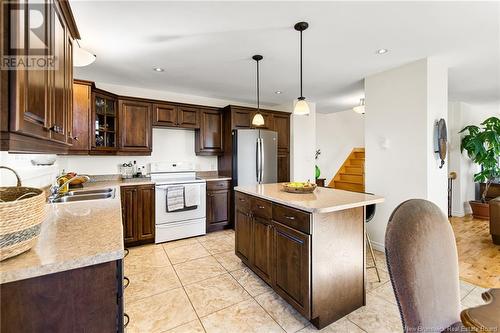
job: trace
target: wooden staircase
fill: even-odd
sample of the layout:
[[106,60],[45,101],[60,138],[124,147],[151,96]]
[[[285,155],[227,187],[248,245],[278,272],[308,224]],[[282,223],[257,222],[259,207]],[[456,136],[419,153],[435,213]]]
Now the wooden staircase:
[[365,190],[364,168],[365,158],[365,148],[354,148],[342,165],[335,176],[328,185],[328,187],[344,190],[356,192],[364,192]]

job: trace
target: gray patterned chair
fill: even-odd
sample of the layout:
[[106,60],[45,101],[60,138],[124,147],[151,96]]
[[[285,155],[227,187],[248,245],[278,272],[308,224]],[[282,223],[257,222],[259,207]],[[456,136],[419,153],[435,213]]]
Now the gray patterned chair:
[[450,224],[446,217],[436,205],[426,200],[413,199],[404,202],[395,209],[389,220],[385,237],[385,249],[389,273],[401,316],[402,321],[405,332],[466,332],[460,321],[460,300],[458,258],[454,235]]

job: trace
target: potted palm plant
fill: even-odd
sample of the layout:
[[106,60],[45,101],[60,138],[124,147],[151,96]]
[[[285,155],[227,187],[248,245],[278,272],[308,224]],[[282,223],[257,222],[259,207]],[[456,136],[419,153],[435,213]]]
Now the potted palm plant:
[[481,123],[480,126],[470,125],[461,130],[460,133],[465,133],[461,141],[461,151],[466,151],[469,158],[481,167],[480,171],[474,175],[474,181],[482,183],[485,183],[484,190],[481,194],[481,200],[469,201],[473,212],[473,216],[479,218],[489,218],[489,206],[486,200],[488,190],[493,181],[500,178],[500,168],[499,164],[500,148],[500,119],[497,117],[490,117]]

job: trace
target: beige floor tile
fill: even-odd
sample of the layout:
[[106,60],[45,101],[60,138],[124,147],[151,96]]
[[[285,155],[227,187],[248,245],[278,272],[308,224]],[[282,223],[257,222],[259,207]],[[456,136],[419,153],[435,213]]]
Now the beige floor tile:
[[162,245],[164,249],[172,249],[181,246],[189,245],[194,244],[198,244],[198,243],[197,239],[193,237],[194,238],[188,238],[177,240],[167,242],[160,244]]
[[232,276],[226,273],[200,282],[185,286],[185,290],[198,315],[202,317],[249,298],[251,296],[236,282]]
[[403,330],[398,309],[394,304],[390,303],[379,297],[368,293],[367,296],[367,305],[353,312],[347,316],[348,319],[367,332],[372,332],[376,333],[381,332],[387,333],[394,332],[401,333]]
[[130,284],[125,290],[125,302],[128,304],[143,298],[150,296],[169,290],[181,287],[180,282],[172,266],[166,266],[153,269],[149,269],[139,273],[128,276],[130,280]]
[[238,270],[230,272],[230,273],[245,289],[249,294],[253,297],[257,296],[266,292],[270,292],[271,288],[262,280],[254,273],[248,268],[245,268]]
[[185,285],[204,280],[221,274],[226,273],[226,270],[211,256],[207,256],[209,257],[205,257],[174,265],[174,269],[175,269],[182,284]]
[[397,306],[397,302],[395,297],[394,292],[392,285],[390,281],[386,282],[380,286],[372,290],[371,293],[378,296],[391,303]]
[[[299,331],[298,333],[313,333],[317,332],[328,333],[364,333],[366,332],[351,322],[345,317],[326,327],[321,330],[319,330],[311,324],[305,328]],[[377,332],[369,332],[372,333],[379,333]]]
[[233,250],[231,251],[214,254],[213,256],[227,271],[232,271],[246,267],[242,262],[236,255]]
[[265,293],[254,298],[266,311],[286,332],[290,333],[295,332],[305,327],[309,324],[308,320],[301,315],[296,310],[273,291]]
[[473,307],[484,304],[485,303],[481,296],[484,292],[488,290],[487,288],[475,287],[470,292],[467,296],[462,299],[461,303],[463,308],[468,308]]
[[476,286],[467,282],[463,281],[460,281],[460,297],[462,301]]
[[230,239],[228,235],[228,233],[223,230],[221,231],[219,231],[207,233],[207,234],[202,236],[196,237],[196,240],[201,243],[203,243],[211,240],[220,239],[224,239],[228,240]]
[[130,317],[130,322],[127,328],[127,333],[133,333],[137,332],[142,333],[146,332],[150,333],[161,332],[181,325],[197,319],[197,317],[189,301],[187,296],[182,288],[178,288],[149,297],[133,303],[126,307],[125,311]]
[[252,299],[248,300],[226,308],[205,317],[201,318],[202,323],[207,333],[223,333],[227,332],[250,333],[260,333],[264,332],[268,333],[283,332],[279,325]]
[[124,273],[126,276],[135,274],[143,272],[149,269],[154,269],[160,267],[170,266],[171,265],[165,252],[162,246],[145,246],[144,247],[134,248],[130,249],[130,253],[124,260],[124,267],[125,265]]
[[201,244],[197,243],[192,243],[194,244],[189,244],[177,247],[171,248],[166,248],[166,252],[172,264],[177,264],[195,259],[205,257],[211,255]]
[[200,321],[198,319],[196,320],[195,320],[172,329],[164,332],[165,333],[203,333],[205,332],[202,326]]
[[381,282],[378,282],[377,274],[376,273],[375,269],[371,268],[366,270],[367,281],[366,288],[368,293],[370,291],[381,286],[388,281],[389,281],[389,276],[387,272],[383,270],[379,270],[380,278]]
[[214,254],[232,251],[234,251],[234,242],[230,240],[227,236],[223,236],[215,239],[209,240],[202,242],[201,243],[205,249],[211,253],[212,255]]

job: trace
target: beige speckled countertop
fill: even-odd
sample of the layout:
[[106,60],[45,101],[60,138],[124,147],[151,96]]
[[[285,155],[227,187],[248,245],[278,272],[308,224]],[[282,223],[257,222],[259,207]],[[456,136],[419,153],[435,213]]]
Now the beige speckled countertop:
[[120,195],[119,186],[131,184],[152,184],[149,179],[136,179],[128,181],[108,181],[88,183],[82,189],[111,187],[115,189],[115,198],[107,199],[47,204],[47,218],[42,224],[41,232],[36,244],[32,249],[19,255],[0,262],[0,284],[59,272],[116,260],[123,258],[124,250]]
[[312,213],[326,213],[348,209],[366,205],[380,203],[384,201],[383,197],[361,193],[340,190],[322,187],[317,187],[313,193],[309,194],[298,194],[281,191],[282,185],[277,183],[272,184],[264,184],[248,186],[239,186],[234,189],[237,191],[252,195],[291,207]]

